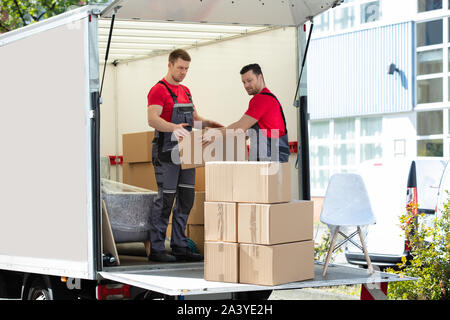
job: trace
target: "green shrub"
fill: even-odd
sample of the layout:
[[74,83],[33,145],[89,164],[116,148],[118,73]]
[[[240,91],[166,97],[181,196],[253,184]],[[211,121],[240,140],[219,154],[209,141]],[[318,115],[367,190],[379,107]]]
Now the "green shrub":
[[449,292],[450,280],[450,193],[443,209],[433,221],[432,225],[426,225],[419,217],[424,215],[417,215],[417,205],[408,205],[406,214],[400,217],[401,226],[405,233],[406,238],[410,244],[412,258],[408,260],[403,256],[402,262],[398,264],[396,270],[388,267],[387,271],[404,276],[417,277],[418,281],[402,281],[389,284],[388,299],[403,299],[450,300],[450,294]]

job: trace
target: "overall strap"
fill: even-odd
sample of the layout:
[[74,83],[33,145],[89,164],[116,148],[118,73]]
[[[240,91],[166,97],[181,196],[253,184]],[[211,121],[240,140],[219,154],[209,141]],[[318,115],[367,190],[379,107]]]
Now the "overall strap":
[[259,93],[261,94],[273,97],[277,102],[279,106],[281,114],[283,119],[285,132],[286,134],[288,133],[286,123],[285,116],[281,105],[279,101],[274,94],[267,92],[263,92]]
[[[169,88],[165,82],[161,81],[157,82],[161,84],[162,84],[166,87],[172,98],[175,104],[178,104],[177,97],[173,91]],[[185,92],[189,100],[191,104],[192,102],[192,98],[191,96],[183,86],[180,87],[185,91]]]
[[177,97],[173,91],[169,88],[165,82],[161,81],[157,82],[160,84],[163,84],[167,89],[173,100],[176,105],[177,103]]

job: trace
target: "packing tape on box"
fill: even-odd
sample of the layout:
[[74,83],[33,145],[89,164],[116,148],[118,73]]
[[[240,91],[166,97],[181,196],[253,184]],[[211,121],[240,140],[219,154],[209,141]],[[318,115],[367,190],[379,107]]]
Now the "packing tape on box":
[[256,207],[255,205],[251,205],[251,209],[250,224],[251,242],[254,243],[255,243],[256,239]]
[[224,208],[223,209],[224,204],[220,203],[218,205],[217,215],[218,223],[218,238],[219,240],[223,240],[224,234],[224,224],[223,222],[224,216],[223,212]]

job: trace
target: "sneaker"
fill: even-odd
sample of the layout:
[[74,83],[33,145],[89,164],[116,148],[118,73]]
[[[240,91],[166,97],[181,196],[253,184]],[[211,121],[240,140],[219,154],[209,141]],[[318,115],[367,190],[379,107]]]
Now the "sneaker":
[[179,261],[202,261],[204,260],[204,256],[198,253],[194,253],[187,247],[174,247],[176,248],[172,248],[172,255],[175,256],[176,260]]
[[177,260],[174,256],[165,252],[166,251],[161,252],[157,252],[151,251],[150,256],[149,254],[148,259],[149,261],[162,262],[176,262]]

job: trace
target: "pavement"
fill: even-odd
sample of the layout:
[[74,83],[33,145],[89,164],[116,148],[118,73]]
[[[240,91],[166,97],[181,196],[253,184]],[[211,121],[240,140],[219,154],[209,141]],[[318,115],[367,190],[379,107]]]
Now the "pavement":
[[[359,297],[351,295],[344,294],[333,292],[329,292],[319,288],[302,288],[304,289],[282,290],[274,290],[268,300],[359,300]],[[327,226],[321,223],[314,223],[314,241],[316,244],[321,242],[322,236],[330,232]],[[343,249],[342,252],[334,253],[332,257],[334,259],[333,263],[344,265],[348,265]]]

